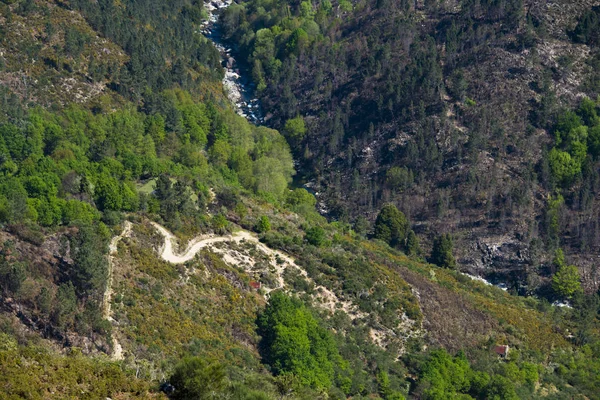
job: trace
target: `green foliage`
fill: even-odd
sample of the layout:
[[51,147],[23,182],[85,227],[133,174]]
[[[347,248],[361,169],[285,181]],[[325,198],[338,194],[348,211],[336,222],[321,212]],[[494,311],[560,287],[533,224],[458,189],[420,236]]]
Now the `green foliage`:
[[402,394],[396,391],[391,388],[390,381],[388,373],[384,371],[380,371],[377,375],[378,385],[378,391],[380,395],[383,400],[403,400],[406,398]]
[[300,208],[305,206],[313,209],[316,204],[316,198],[310,193],[305,189],[301,188],[297,188],[289,192],[287,196],[286,201],[287,205],[293,208]]
[[328,389],[334,382],[336,366],[342,365],[342,361],[335,342],[331,334],[321,326],[315,318],[301,302],[280,292],[273,292],[268,304],[258,320],[259,333],[262,337],[261,348],[263,358],[271,367],[276,375],[294,375],[304,384],[315,388]]
[[217,232],[221,233],[221,234],[226,232],[227,231],[229,226],[229,222],[223,214],[215,214],[212,219],[212,223],[213,229]]
[[99,299],[104,289],[107,277],[107,261],[105,255],[107,253],[108,241],[107,233],[104,226],[83,225],[78,227],[78,232],[71,240],[71,253],[73,260],[73,267],[70,273],[70,277],[80,297],[95,297]]
[[255,229],[258,233],[264,233],[268,232],[271,228],[270,222],[268,217],[263,215],[258,220],[256,224]]
[[443,234],[438,236],[434,239],[433,246],[430,258],[430,262],[444,268],[455,269],[456,267],[456,261],[453,255],[453,242],[452,238],[450,234]]
[[[35,109],[18,124],[0,123],[0,153],[3,159],[0,181],[0,221],[10,223],[27,221],[46,227],[76,224],[95,224],[100,218],[100,210],[106,216],[114,212],[134,212],[138,210],[158,214],[174,232],[193,225],[200,227],[206,205],[206,185],[221,186],[226,181],[229,185],[250,190],[274,201],[284,200],[294,169],[289,147],[284,138],[276,130],[253,126],[230,110],[219,109],[213,104],[198,103],[189,92],[172,90],[154,94],[142,113],[129,104],[109,114],[92,113],[78,106],[70,106],[63,111],[53,113]],[[165,176],[154,194],[152,185],[146,187],[137,183],[142,179],[152,183],[168,169],[169,177]]]
[[409,229],[409,224],[407,219],[404,214],[400,211],[392,204],[387,204],[382,207],[375,222],[374,231],[374,237],[383,241],[389,244],[393,247],[403,246]]
[[198,357],[189,357],[183,359],[176,367],[170,379],[170,383],[175,387],[175,393],[171,396],[173,399],[188,400],[193,399],[202,400],[213,399],[217,397],[217,394],[223,392],[226,387],[225,371],[222,365],[215,363],[208,363],[204,360]]
[[[513,362],[503,365],[501,370],[491,371],[491,376],[487,372],[475,370],[462,352],[453,357],[444,350],[434,350],[428,355],[427,360],[420,369],[418,391],[422,392],[425,399],[444,399],[451,398],[470,399],[474,398],[499,400],[506,399],[515,400],[523,397],[517,395],[516,389],[523,384],[533,385],[538,379],[537,368],[529,363],[523,363],[519,366]],[[530,393],[527,388],[520,393]]]
[[548,161],[553,177],[562,188],[570,188],[581,174],[589,153],[593,157],[598,157],[600,134],[600,120],[597,113],[597,104],[588,98],[584,98],[576,111],[567,111],[559,116],[555,129],[556,146],[548,154]]
[[71,328],[74,322],[75,314],[77,311],[77,298],[75,288],[71,282],[68,282],[59,286],[56,297],[55,307],[53,311],[52,318],[53,322],[58,326],[62,328]]
[[[89,2],[76,0],[70,6],[82,11],[102,36],[117,41],[129,54],[127,65],[110,66],[115,72],[109,86],[135,103],[99,105],[93,113],[75,106],[59,112],[31,109],[23,119],[3,91],[0,104],[12,117],[0,124],[0,221],[54,233],[69,229],[72,265],[62,265],[57,283],[40,282],[46,271],[36,271],[5,253],[0,264],[0,282],[5,296],[15,294],[51,316],[55,328],[78,329],[89,312],[98,316],[98,303],[106,278],[107,229],[98,219],[116,225],[124,213],[141,211],[161,220],[178,232],[208,228],[224,234],[230,227],[226,217],[233,208],[243,221],[246,211],[238,195],[259,194],[276,205],[269,212],[278,229],[264,238],[295,253],[313,280],[351,301],[370,318],[351,320],[341,311],[322,321],[298,301],[275,292],[258,322],[263,339],[261,351],[277,376],[279,396],[320,397],[302,386],[310,385],[331,398],[382,396],[385,400],[401,398],[407,384],[405,367],[392,341],[385,351],[372,344],[369,328],[390,329],[389,338],[406,336],[398,328],[402,314],[418,322],[432,308],[425,297],[420,304],[411,293],[411,285],[443,305],[435,284],[417,275],[422,266],[391,248],[349,239],[347,223],[329,224],[333,245],[325,247],[325,230],[320,225],[306,230],[306,241],[316,247],[305,253],[299,229],[281,206],[283,202],[302,216],[314,211],[316,199],[303,189],[286,190],[294,172],[289,146],[276,131],[254,126],[218,106],[220,86],[212,87],[200,96],[216,102],[199,103],[185,90],[162,90],[175,86],[195,90],[220,75],[219,55],[207,41],[196,34],[202,14],[200,1],[150,2],[145,8],[130,0]],[[447,71],[440,69],[441,62],[451,71],[458,43],[469,48],[474,34],[499,38],[489,26],[512,27],[522,6],[518,1],[463,3],[461,13],[466,28],[439,26],[445,38],[431,37],[417,27],[408,3],[379,1],[375,6],[396,19],[360,27],[366,34],[337,42],[351,26],[343,23],[354,6],[350,1],[285,4],[255,0],[233,5],[225,13],[226,29],[234,29],[244,57],[249,56],[258,88],[273,100],[274,89],[282,96],[274,104],[273,126],[280,126],[290,143],[321,171],[328,151],[344,150],[348,165],[356,165],[356,150],[379,134],[380,125],[409,120],[416,131],[403,152],[414,159],[406,164],[395,158],[385,177],[384,196],[408,190],[441,168],[445,156],[423,133],[418,120],[439,107]],[[152,358],[161,367],[187,353],[202,354],[202,358],[184,358],[171,378],[179,390],[174,396],[198,398],[221,397],[260,399],[269,397],[256,385],[249,389],[239,382],[247,369],[263,370],[250,350],[256,341],[253,320],[261,298],[240,288],[251,278],[207,251],[194,267],[180,269],[156,259],[151,247],[132,247],[133,236],[123,246],[132,246],[122,265],[127,268],[117,290],[123,295],[113,306],[126,345],[136,364]],[[422,383],[415,397],[515,398],[515,387],[524,382],[532,387],[546,376],[569,383],[560,389],[596,392],[598,345],[589,344],[580,351],[565,347],[564,354],[527,354],[529,358],[544,357],[559,371],[556,375],[531,363],[488,363],[485,372],[473,370],[462,355],[435,354],[416,372]],[[16,342],[0,335],[1,387],[14,397],[56,397],[125,398],[145,395],[147,387],[117,365],[80,359],[64,362],[19,349]],[[585,100],[576,113],[560,118],[556,131],[557,143],[546,161],[557,182],[565,187],[586,175],[587,156],[598,157],[600,140],[595,103]],[[444,294],[460,294],[461,306],[473,302],[502,321],[497,331],[508,325],[526,354],[534,330],[549,346],[564,345],[538,318],[514,305],[518,300],[494,293],[492,288],[462,290],[452,272],[435,270]],[[379,214],[375,235],[415,257],[420,253],[418,239],[403,215],[395,208]],[[79,56],[95,58],[90,48],[91,35],[74,26],[65,31],[65,52],[69,62]],[[382,81],[380,94],[364,86],[365,100],[336,97],[341,92],[357,93],[346,76],[357,76],[365,82]],[[431,255],[441,266],[454,267],[451,239],[442,237]],[[205,214],[208,188],[216,188],[222,211],[210,219]],[[301,102],[296,99],[306,69],[315,90]],[[222,366],[202,361],[216,356],[230,364],[235,383],[229,386]],[[559,233],[558,221],[558,196],[549,202],[549,227]],[[465,95],[468,85],[457,76],[454,96],[472,106],[476,103]],[[299,108],[322,102],[333,106],[319,117]],[[25,1],[16,9],[37,16],[38,2]],[[93,82],[101,82],[107,74],[89,65]],[[268,232],[271,221],[263,214],[255,229]],[[371,199],[375,193],[360,193],[365,186],[357,173],[356,192]],[[481,106],[461,108],[465,122]],[[141,182],[156,182],[138,194],[134,187]],[[422,344],[417,339],[404,347],[410,354]],[[357,220],[356,232],[366,232],[366,220]],[[583,330],[576,340],[593,340]],[[469,332],[476,324],[461,326],[460,333]],[[464,347],[482,348],[465,338]],[[305,68],[308,58],[321,68]],[[355,8],[361,11],[372,6],[358,3]],[[252,222],[258,213],[249,206]],[[436,6],[426,0],[426,11]],[[191,273],[205,268],[210,274]],[[0,37],[12,28],[0,28]],[[335,338],[326,325],[340,334]],[[312,130],[306,141],[307,124]],[[437,53],[442,43],[447,51]]]
[[[195,89],[202,80],[218,80],[222,73],[219,54],[206,38],[194,34],[201,15],[202,4],[178,1],[168,5],[162,2],[154,0],[145,7],[141,7],[134,0],[127,0],[120,3],[104,2],[91,3],[86,1],[76,0],[71,6],[82,13],[93,27],[105,37],[121,46],[130,55],[130,61],[119,70],[119,84],[116,89],[120,94],[135,100],[145,95],[146,104],[154,103],[153,94],[167,88],[177,86],[188,89]],[[67,42],[73,43],[76,51],[81,47],[80,40],[76,38]],[[185,126],[189,133],[196,129],[192,126]],[[155,43],[152,48],[147,47],[147,43]],[[196,139],[202,141],[201,133]]]
[[11,242],[5,242],[0,249],[0,287],[2,289],[4,296],[18,295],[27,275],[23,263],[16,261],[11,257],[11,253],[15,250]]
[[517,395],[515,390],[514,385],[510,380],[505,377],[498,375],[492,377],[491,381],[485,391],[485,398],[495,400],[516,400],[520,398]]
[[412,171],[406,168],[398,167],[391,167],[386,173],[386,184],[395,190],[401,192],[409,188],[413,185],[414,181],[414,175]]
[[578,268],[573,265],[566,265],[565,258],[562,249],[557,249],[554,261],[553,261],[556,271],[552,278],[552,288],[559,297],[567,299],[572,299],[574,296],[582,291]]
[[410,230],[407,236],[406,243],[406,251],[405,251],[408,256],[417,257],[421,255],[422,251],[420,247],[420,243],[418,238],[413,230]]
[[596,46],[600,45],[600,36],[598,32],[600,32],[600,11],[597,7],[587,11],[579,17],[578,22],[574,30],[570,33],[574,41],[587,44],[591,46]]
[[318,226],[314,226],[306,230],[305,238],[308,243],[314,246],[320,247],[324,244],[326,238],[325,231],[322,227]]
[[558,246],[561,227],[560,226],[560,219],[561,211],[564,205],[564,199],[561,194],[557,194],[550,198],[548,202],[545,217],[546,236],[550,244],[555,248]]
[[462,393],[468,393],[470,389],[471,383],[470,382],[473,372],[464,354],[460,354],[455,357],[450,356],[445,350],[435,350],[430,354],[427,362],[423,367],[420,374],[421,385],[427,387],[424,391],[425,399],[444,399]]
[[306,128],[304,119],[300,116],[287,120],[282,132],[292,147],[296,147],[303,141],[306,134]]
[[41,399],[50,397],[59,398],[86,398],[90,399],[123,398],[155,399],[161,396],[151,392],[151,383],[135,377],[135,371],[128,370],[118,363],[109,362],[104,358],[98,358],[82,355],[76,348],[72,348],[68,356],[60,355],[40,346],[18,346],[16,340],[4,333],[0,333],[0,384],[2,388],[2,397],[10,399],[24,398]]
[[567,186],[572,183],[577,176],[581,171],[581,162],[573,158],[568,152],[559,150],[555,148],[553,148],[548,155],[551,170],[553,175],[562,186]]

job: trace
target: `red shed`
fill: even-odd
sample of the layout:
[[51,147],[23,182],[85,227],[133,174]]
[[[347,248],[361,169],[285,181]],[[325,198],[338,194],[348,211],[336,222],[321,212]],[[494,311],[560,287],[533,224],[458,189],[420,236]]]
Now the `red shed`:
[[257,290],[261,288],[261,283],[256,281],[250,281],[249,285],[253,288]]
[[494,351],[496,353],[503,358],[505,358],[508,356],[509,350],[509,346],[507,345],[498,345],[500,346],[495,346]]

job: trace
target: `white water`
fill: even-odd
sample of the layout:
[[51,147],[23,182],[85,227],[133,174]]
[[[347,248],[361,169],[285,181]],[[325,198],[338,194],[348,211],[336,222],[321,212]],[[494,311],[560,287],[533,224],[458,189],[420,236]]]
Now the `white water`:
[[203,23],[202,34],[212,41],[222,57],[225,73],[222,83],[229,98],[235,108],[237,113],[255,124],[262,124],[264,121],[259,101],[254,95],[254,86],[249,78],[245,78],[243,75],[248,75],[249,71],[240,68],[239,64],[235,59],[232,50],[223,40],[218,22],[220,13],[232,4],[233,0],[215,0],[204,4],[209,14],[209,18]]

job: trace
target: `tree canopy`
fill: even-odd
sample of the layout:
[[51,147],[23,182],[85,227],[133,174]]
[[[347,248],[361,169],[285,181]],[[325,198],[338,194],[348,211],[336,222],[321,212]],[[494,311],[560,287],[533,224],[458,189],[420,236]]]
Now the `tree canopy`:
[[321,326],[317,320],[311,313],[300,301],[281,292],[273,292],[265,309],[258,319],[259,333],[261,337],[260,347],[264,361],[270,365],[276,375],[290,374],[296,376],[304,384],[317,388],[327,389],[334,383],[336,369],[342,367],[343,363],[336,344],[331,333]]
[[375,222],[374,229],[374,237],[383,241],[389,244],[393,247],[403,246],[408,233],[409,225],[408,221],[405,215],[392,204],[387,204],[382,207]]
[[566,299],[571,299],[582,290],[581,285],[578,268],[573,265],[566,265],[565,258],[562,249],[557,249],[553,263],[556,269],[556,273],[552,276],[552,288],[559,297]]
[[452,238],[450,234],[443,234],[438,236],[434,239],[433,246],[430,258],[430,262],[444,268],[448,268],[452,269],[456,268],[456,261],[453,255],[453,242]]

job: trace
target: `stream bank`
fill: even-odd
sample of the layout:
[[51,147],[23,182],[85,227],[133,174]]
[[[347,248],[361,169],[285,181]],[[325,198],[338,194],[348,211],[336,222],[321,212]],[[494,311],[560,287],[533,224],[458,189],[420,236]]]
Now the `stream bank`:
[[233,0],[214,0],[205,3],[205,8],[208,13],[208,18],[202,25],[201,33],[207,38],[212,41],[219,52],[222,59],[221,63],[224,69],[225,74],[222,82],[228,97],[234,106],[237,113],[256,125],[260,125],[264,123],[264,119],[260,103],[255,94],[255,85],[251,79],[251,72],[248,66],[244,63],[236,59],[237,55],[234,47],[229,44],[224,40],[219,21],[220,14],[233,3]]

